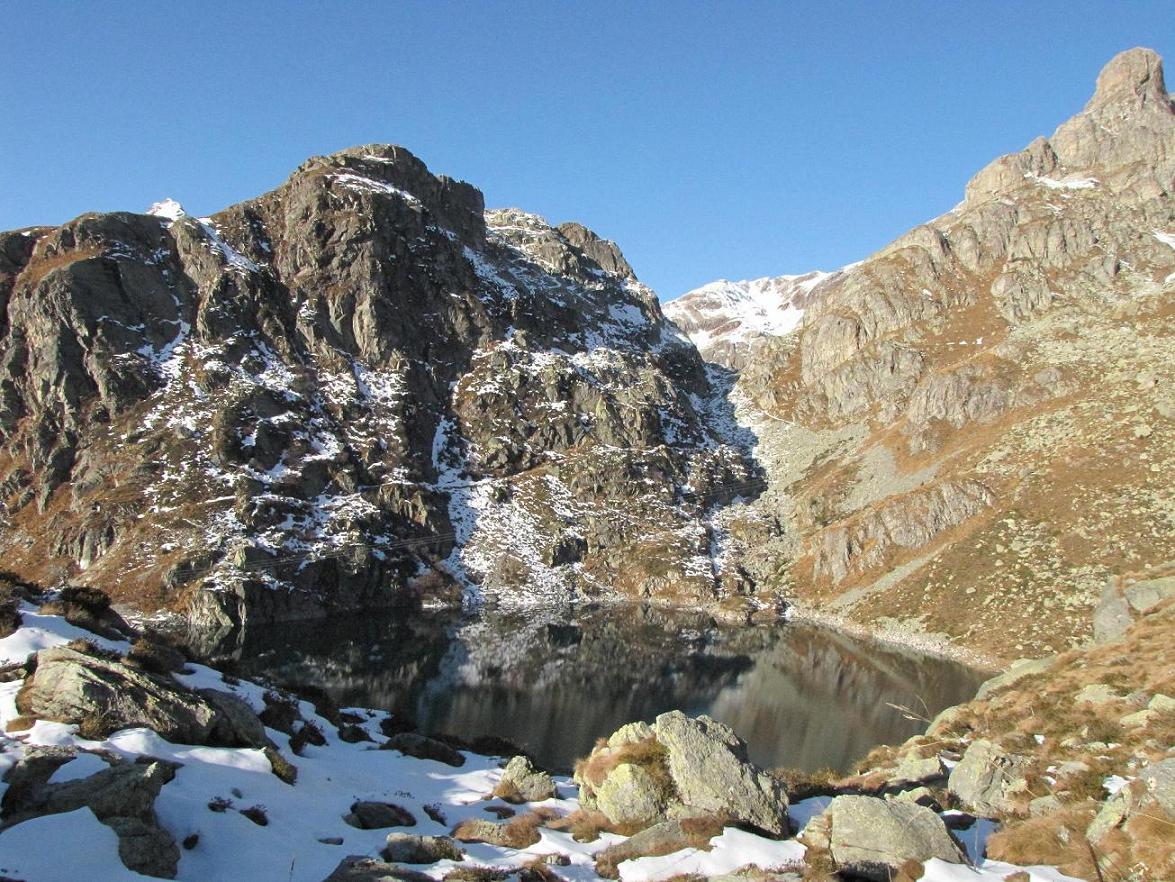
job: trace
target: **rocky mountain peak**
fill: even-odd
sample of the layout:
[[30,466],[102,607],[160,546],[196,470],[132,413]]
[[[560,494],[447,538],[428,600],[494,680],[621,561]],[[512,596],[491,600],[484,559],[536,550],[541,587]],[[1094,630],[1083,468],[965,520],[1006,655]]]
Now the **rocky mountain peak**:
[[1162,59],[1156,52],[1147,48],[1137,47],[1122,52],[1109,61],[1098,76],[1095,94],[1084,109],[1088,113],[1111,107],[1129,109],[1172,111],[1171,101],[1165,86]]
[[1022,151],[999,157],[978,173],[967,185],[966,198],[969,203],[1004,197],[1020,187],[1043,187],[1054,190],[1073,190],[1104,186],[1114,191],[1170,189],[1175,175],[1175,109],[1165,87],[1161,58],[1150,49],[1135,48],[1116,55],[1103,69],[1098,78],[1095,93],[1082,111],[1058,127],[1051,138],[1038,137]]
[[81,579],[139,607],[175,605],[205,623],[229,624],[409,602],[425,596],[565,599],[618,593],[711,603],[750,587],[721,571],[718,510],[754,477],[752,464],[718,415],[714,386],[697,353],[665,321],[654,293],[638,281],[617,247],[577,223],[558,226],[515,208],[485,212],[481,191],[433,172],[407,149],[369,144],[310,159],[271,192],[203,218],[188,215],[172,200],[146,213],[88,214],[59,227],[0,233],[0,550],[7,568],[42,583]]
[[761,499],[765,523],[783,523],[775,546],[755,534],[746,546],[763,550],[761,568],[743,560],[752,578],[775,578],[788,558],[795,596],[821,610],[871,624],[899,613],[908,627],[1007,655],[1059,651],[1090,631],[1092,605],[1112,573],[1143,571],[1175,556],[1169,493],[1175,466],[1171,301],[1175,288],[1175,114],[1165,93],[1158,55],[1135,49],[1112,60],[1099,79],[1095,100],[1052,134],[991,163],[969,182],[965,202],[900,237],[850,271],[821,283],[794,336],[760,348],[742,369],[735,394],[755,430],[772,490]]

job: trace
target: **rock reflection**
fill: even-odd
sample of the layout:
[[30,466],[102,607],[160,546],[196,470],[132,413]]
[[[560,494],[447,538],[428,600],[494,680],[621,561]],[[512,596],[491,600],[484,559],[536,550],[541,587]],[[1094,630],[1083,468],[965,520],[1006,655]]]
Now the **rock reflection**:
[[899,741],[925,727],[891,706],[909,706],[930,717],[940,709],[971,697],[982,676],[964,666],[907,652],[872,646],[824,629],[794,624],[737,629],[720,626],[703,614],[639,606],[610,605],[575,609],[490,609],[472,617],[441,611],[357,616],[253,630],[228,650],[243,675],[322,686],[342,705],[380,707],[413,717],[421,729],[465,736],[499,735],[524,746],[548,767],[566,768],[619,725],[675,708],[710,715],[733,726],[749,743],[753,760],[763,765],[844,769],[878,743]]

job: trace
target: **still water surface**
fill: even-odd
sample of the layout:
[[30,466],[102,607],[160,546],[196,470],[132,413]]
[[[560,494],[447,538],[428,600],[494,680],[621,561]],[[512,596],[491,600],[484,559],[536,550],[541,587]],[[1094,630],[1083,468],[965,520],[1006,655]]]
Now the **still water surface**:
[[706,615],[629,605],[585,609],[487,610],[475,615],[439,612],[368,614],[251,630],[232,651],[243,674],[282,683],[309,683],[326,689],[341,705],[381,708],[413,717],[422,732],[502,736],[524,747],[546,766],[565,770],[621,724],[673,709],[706,714],[731,725],[749,744],[751,758],[761,765],[845,769],[878,743],[895,743],[923,730],[926,723],[908,719],[892,705],[910,707],[926,718],[972,696],[983,675],[957,663],[860,642],[842,634],[796,623],[742,628],[719,627]]

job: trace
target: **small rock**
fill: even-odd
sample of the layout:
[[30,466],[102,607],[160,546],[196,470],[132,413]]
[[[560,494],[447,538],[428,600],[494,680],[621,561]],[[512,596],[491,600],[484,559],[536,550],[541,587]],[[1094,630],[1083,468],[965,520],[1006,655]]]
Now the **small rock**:
[[380,745],[380,749],[400,751],[402,754],[416,758],[434,760],[455,767],[463,766],[466,758],[456,749],[438,740],[414,733],[400,733],[393,736]]
[[1061,802],[1054,796],[1049,794],[1031,800],[1028,805],[1028,812],[1031,817],[1040,817],[1055,812],[1061,808]]
[[899,784],[923,784],[936,781],[946,777],[945,770],[938,756],[922,759],[912,756],[908,756],[902,760],[897,769],[892,781]]
[[360,855],[353,855],[345,858],[323,882],[435,882],[431,876],[421,872],[400,867]]
[[940,811],[942,807],[939,802],[933,791],[923,785],[912,789],[902,791],[891,797],[895,800],[910,802],[920,805],[935,811]]
[[1075,700],[1078,704],[1085,703],[1097,705],[1121,700],[1122,696],[1111,687],[1103,684],[1088,684],[1076,693]]
[[344,816],[344,821],[350,825],[362,829],[377,829],[398,826],[415,826],[417,822],[414,816],[404,808],[391,803],[368,801],[359,801],[352,804],[349,814]]
[[556,797],[556,786],[550,774],[534,767],[529,758],[520,755],[512,758],[505,767],[501,778],[493,794],[509,802],[532,802],[545,800]]
[[395,832],[388,834],[385,847],[381,851],[381,855],[386,861],[416,864],[425,864],[447,859],[457,861],[463,861],[464,853],[450,837],[424,836]]

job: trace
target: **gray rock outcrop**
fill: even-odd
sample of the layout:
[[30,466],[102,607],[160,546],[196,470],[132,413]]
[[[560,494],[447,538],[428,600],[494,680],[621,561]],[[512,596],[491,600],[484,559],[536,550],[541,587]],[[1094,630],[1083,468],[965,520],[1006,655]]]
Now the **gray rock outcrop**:
[[969,745],[962,758],[951,771],[948,781],[948,790],[967,809],[979,815],[993,817],[1015,810],[1018,798],[1027,794],[1025,776],[1030,764],[1025,758],[1008,753],[990,741],[979,739]]
[[781,783],[748,761],[745,743],[729,727],[705,716],[691,718],[677,710],[659,716],[654,725],[630,724],[617,731],[604,747],[599,747],[577,768],[576,780],[580,785],[583,805],[603,812],[614,824],[647,825],[660,820],[702,815],[729,817],[779,837],[788,834],[788,800]]
[[87,777],[58,783],[48,782],[54,771],[71,757],[58,751],[34,752],[17,763],[6,775],[7,786],[0,807],[0,817],[6,827],[37,817],[89,808],[97,819],[115,832],[119,840],[119,856],[126,868],[142,874],[162,878],[175,878],[180,855],[179,849],[170,833],[159,824],[154,808],[155,800],[163,786],[175,777],[175,765],[155,761],[121,762]]
[[550,773],[535,767],[529,758],[520,755],[512,757],[503,770],[502,776],[495,788],[495,794],[508,801],[535,802],[556,797],[556,787]]
[[933,858],[956,864],[963,862],[963,851],[951,836],[941,818],[929,809],[911,802],[884,800],[866,796],[837,796],[822,813],[811,820],[801,833],[801,839],[806,846],[828,852],[837,868],[867,878],[885,882],[908,861],[924,862]]
[[206,700],[170,681],[135,670],[122,663],[86,654],[64,647],[41,650],[37,655],[37,668],[17,695],[17,708],[26,716],[69,723],[86,724],[94,735],[136,726],[146,726],[170,741],[191,744],[207,744],[222,717]]

